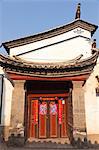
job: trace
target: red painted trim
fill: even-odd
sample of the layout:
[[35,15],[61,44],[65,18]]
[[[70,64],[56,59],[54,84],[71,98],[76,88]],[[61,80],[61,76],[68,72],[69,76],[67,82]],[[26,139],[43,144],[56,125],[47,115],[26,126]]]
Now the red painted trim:
[[35,80],[44,81],[42,80],[47,81],[66,81],[70,80],[77,81],[82,81],[86,80],[89,76],[89,74],[81,75],[77,76],[73,76],[69,77],[71,76],[67,77],[34,77],[25,75],[21,75],[10,73],[8,73],[9,77],[13,80]]
[[69,93],[59,93],[61,94],[55,93],[57,94],[30,94],[29,93],[28,98],[35,98],[39,97],[37,98],[42,97],[48,97],[46,98],[50,97],[50,99],[53,97],[68,97],[69,95]]

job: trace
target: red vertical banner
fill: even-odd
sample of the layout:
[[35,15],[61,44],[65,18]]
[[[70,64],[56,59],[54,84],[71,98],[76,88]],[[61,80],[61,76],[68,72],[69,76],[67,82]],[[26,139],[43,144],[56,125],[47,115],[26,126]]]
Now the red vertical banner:
[[60,100],[58,101],[59,105],[59,119],[58,117],[59,121],[59,124],[62,124],[62,100]]
[[35,100],[34,103],[34,124],[38,124],[38,100]]

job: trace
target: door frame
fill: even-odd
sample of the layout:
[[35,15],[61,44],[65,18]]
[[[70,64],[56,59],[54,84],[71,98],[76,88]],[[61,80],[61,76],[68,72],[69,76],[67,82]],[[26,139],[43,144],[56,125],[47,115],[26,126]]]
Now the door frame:
[[[37,100],[38,97],[38,100],[41,96],[43,99],[49,100],[50,98],[50,101],[52,97],[52,100],[56,98],[54,97],[58,98],[56,97],[60,97],[67,98],[69,95],[69,93],[61,93],[57,94],[59,93],[53,94],[44,94],[40,93],[42,94],[38,93],[40,94],[34,94],[31,93],[27,94],[27,98],[26,102],[27,100],[26,105],[26,112],[27,116],[26,114],[27,117],[25,117],[25,128],[26,126],[25,130],[26,134],[25,132],[26,138],[26,139],[30,138],[30,110],[31,106],[30,108],[31,104],[31,100],[34,100],[32,99]],[[38,137],[36,138],[40,137],[38,136],[38,132],[37,130],[37,135]],[[60,132],[59,130],[58,132]]]

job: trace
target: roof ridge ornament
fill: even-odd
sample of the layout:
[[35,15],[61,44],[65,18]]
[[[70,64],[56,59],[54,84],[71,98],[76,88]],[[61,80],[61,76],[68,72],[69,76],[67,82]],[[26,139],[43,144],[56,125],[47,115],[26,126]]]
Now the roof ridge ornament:
[[80,9],[81,4],[79,2],[77,8],[76,12],[75,19],[80,19],[81,12]]

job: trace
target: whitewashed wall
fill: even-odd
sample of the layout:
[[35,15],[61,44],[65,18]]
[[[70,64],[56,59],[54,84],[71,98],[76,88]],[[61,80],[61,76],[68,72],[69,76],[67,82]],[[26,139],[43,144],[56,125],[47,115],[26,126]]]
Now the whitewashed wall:
[[2,109],[2,113],[1,124],[5,126],[9,126],[10,124],[11,110],[12,95],[13,87],[10,81],[6,78],[4,78],[3,85],[3,98]]
[[96,97],[96,93],[95,89],[98,85],[99,83],[98,83],[96,78],[94,77],[98,75],[99,77],[99,59],[98,57],[98,61],[96,66],[95,67],[93,72],[90,76],[86,83],[85,88],[85,107],[86,117],[86,121],[87,133],[88,135],[93,134],[98,134],[99,136],[99,96]]
[[[9,126],[10,124],[11,110],[12,95],[13,87],[10,81],[6,78],[2,68],[0,66],[0,74],[3,74],[4,75],[3,82],[3,91],[2,106],[2,111],[1,122],[1,126]],[[1,81],[0,83],[1,84]],[[1,88],[1,85],[0,86]]]
[[[81,54],[84,54],[84,57],[86,57],[90,56],[91,52],[91,44],[89,40],[87,38],[92,38],[91,37],[91,33],[89,31],[79,28],[77,28],[75,29],[65,33],[51,38],[36,42],[22,46],[17,47],[10,49],[10,56],[11,56],[19,54],[32,50],[39,49],[35,51],[19,56],[22,58],[26,60],[35,61],[43,62],[50,61],[58,61],[71,59],[76,57]],[[79,35],[86,37],[86,38],[80,37],[77,37]],[[59,43],[56,42],[61,42],[59,41],[64,41],[64,42]],[[53,43],[57,43],[58,44],[55,44]],[[76,37],[75,39],[73,37]],[[54,45],[50,45],[52,46],[49,45],[52,44]],[[48,45],[50,46],[46,47]],[[73,38],[73,39],[72,39],[69,38]],[[67,40],[65,41],[63,40]],[[44,47],[45,45],[45,48]],[[44,48],[41,48],[42,47]]]

